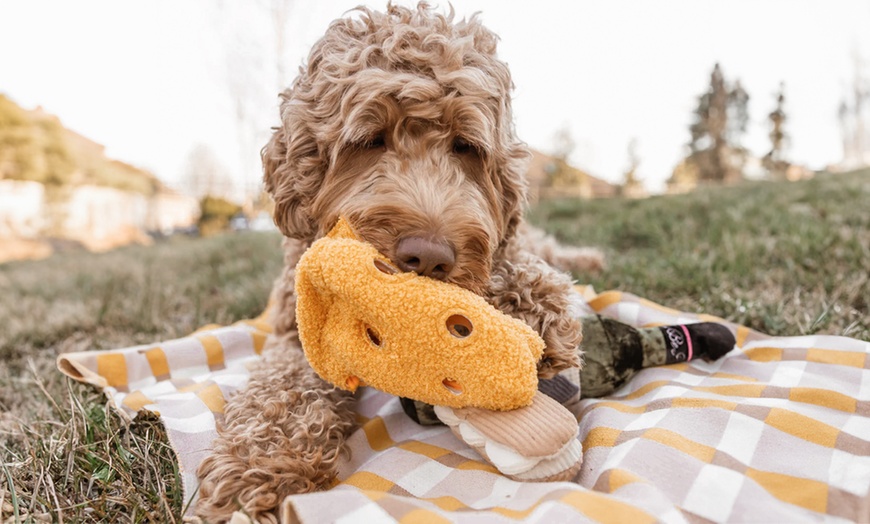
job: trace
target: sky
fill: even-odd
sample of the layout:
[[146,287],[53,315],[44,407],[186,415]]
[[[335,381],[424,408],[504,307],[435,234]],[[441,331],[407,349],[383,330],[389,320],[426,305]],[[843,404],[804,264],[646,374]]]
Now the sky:
[[[550,153],[557,130],[567,128],[576,144],[569,160],[594,175],[612,182],[620,181],[628,165],[627,145],[635,138],[641,163],[637,173],[650,190],[659,191],[685,152],[689,127],[698,96],[706,90],[714,63],[720,63],[727,80],[739,79],[749,95],[750,124],[744,143],[758,157],[769,149],[767,118],[781,81],[785,86],[789,159],[815,170],[842,160],[842,143],[836,112],[861,62],[865,78],[870,75],[870,0],[592,0],[454,0],[452,4],[459,18],[479,12],[483,22],[500,36],[499,55],[510,66],[515,84],[514,109],[517,132],[531,147]],[[312,45],[332,21],[363,0],[289,0],[283,47],[275,43],[275,23],[267,0],[82,0],[8,0],[0,3],[0,91],[27,108],[39,106],[57,115],[66,126],[105,145],[110,156],[150,170],[172,187],[182,187],[191,152],[198,145],[206,145],[234,178],[237,188],[249,187],[259,179],[258,152],[277,123],[278,87],[289,83]],[[367,2],[380,9],[386,2]],[[448,2],[431,2],[446,9]]]

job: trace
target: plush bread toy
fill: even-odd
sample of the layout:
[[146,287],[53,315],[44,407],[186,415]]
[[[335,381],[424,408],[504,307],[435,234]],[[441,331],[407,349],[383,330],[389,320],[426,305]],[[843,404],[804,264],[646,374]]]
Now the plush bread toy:
[[534,397],[531,405],[506,412],[500,412],[471,408],[454,409],[442,406],[435,406],[435,413],[442,422],[449,426],[454,434],[470,446],[503,474],[515,480],[536,482],[551,481],[568,481],[576,476],[582,464],[582,446],[577,437],[579,428],[574,415],[562,405],[543,393],[539,391]]
[[310,365],[321,377],[338,387],[352,391],[364,384],[392,394],[435,405],[440,419],[502,472],[521,480],[550,480],[562,474],[575,474],[581,461],[576,419],[566,408],[537,391],[537,366],[545,343],[528,325],[495,309],[481,297],[459,287],[412,273],[402,273],[372,246],[358,239],[346,221],[341,219],[327,236],[313,243],[296,266],[297,321],[299,337]]

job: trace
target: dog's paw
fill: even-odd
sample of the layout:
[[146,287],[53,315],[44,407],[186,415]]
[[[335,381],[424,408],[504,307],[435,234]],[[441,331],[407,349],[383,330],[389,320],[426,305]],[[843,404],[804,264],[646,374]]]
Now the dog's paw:
[[605,256],[601,251],[595,248],[582,247],[562,246],[558,253],[554,254],[554,258],[553,263],[557,268],[575,273],[593,273],[603,271],[606,267]]

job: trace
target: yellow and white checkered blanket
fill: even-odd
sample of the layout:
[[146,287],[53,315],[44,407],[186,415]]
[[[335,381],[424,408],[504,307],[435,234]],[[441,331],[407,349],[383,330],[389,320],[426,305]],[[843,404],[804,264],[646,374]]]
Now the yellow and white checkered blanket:
[[[577,483],[520,483],[502,477],[445,427],[419,427],[404,414],[396,397],[365,388],[357,404],[362,426],[349,440],[352,456],[341,465],[337,486],[326,492],[292,496],[285,501],[284,510],[305,522],[455,522],[523,521],[674,522],[735,521],[790,522],[810,520],[870,522],[870,343],[836,336],[770,337],[733,324],[739,347],[717,362],[699,361],[644,370],[611,397],[583,400],[579,417],[585,461]],[[113,406],[130,418],[143,409],[158,412],[179,458],[186,495],[193,496],[197,488],[196,467],[208,453],[227,397],[247,383],[246,363],[258,358],[271,327],[263,317],[229,326],[207,328],[181,339],[124,349],[63,354],[57,366],[70,377],[102,387]],[[598,313],[639,327],[720,319],[668,309],[626,293],[608,292],[596,295],[590,288],[579,288],[576,307],[581,314]]]

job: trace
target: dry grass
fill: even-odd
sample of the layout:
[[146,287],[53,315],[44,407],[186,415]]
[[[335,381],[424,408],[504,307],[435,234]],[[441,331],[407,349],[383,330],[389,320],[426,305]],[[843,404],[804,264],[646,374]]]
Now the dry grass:
[[128,425],[107,406],[100,392],[64,378],[55,368],[55,358],[61,352],[114,348],[183,336],[200,326],[211,322],[226,323],[254,316],[264,309],[271,283],[280,269],[279,235],[253,233],[200,240],[180,239],[150,247],[131,247],[100,255],[81,253],[55,256],[43,261],[0,265],[0,399],[0,442],[4,472],[0,473],[0,519],[24,520],[126,522],[172,522],[180,517],[184,504],[176,462],[160,423],[147,417]]
[[[150,247],[132,247],[97,256],[85,253],[58,255],[42,261],[0,265],[0,445],[3,467],[0,477],[0,520],[171,522],[180,518],[184,504],[176,463],[159,423],[150,417],[127,426],[94,389],[71,382],[55,370],[55,358],[61,352],[120,347],[183,336],[205,323],[228,323],[258,314],[264,307],[271,284],[281,267],[277,235],[243,234],[200,240],[179,240]],[[660,197],[639,201],[608,200],[551,202],[536,209],[530,217],[568,242],[602,246],[608,254],[609,271],[590,279],[597,289],[623,289],[681,309],[710,312],[773,334],[833,333],[870,340],[870,282],[866,271],[870,253],[870,171],[791,184],[756,183],[738,187],[705,190],[693,195]]]

